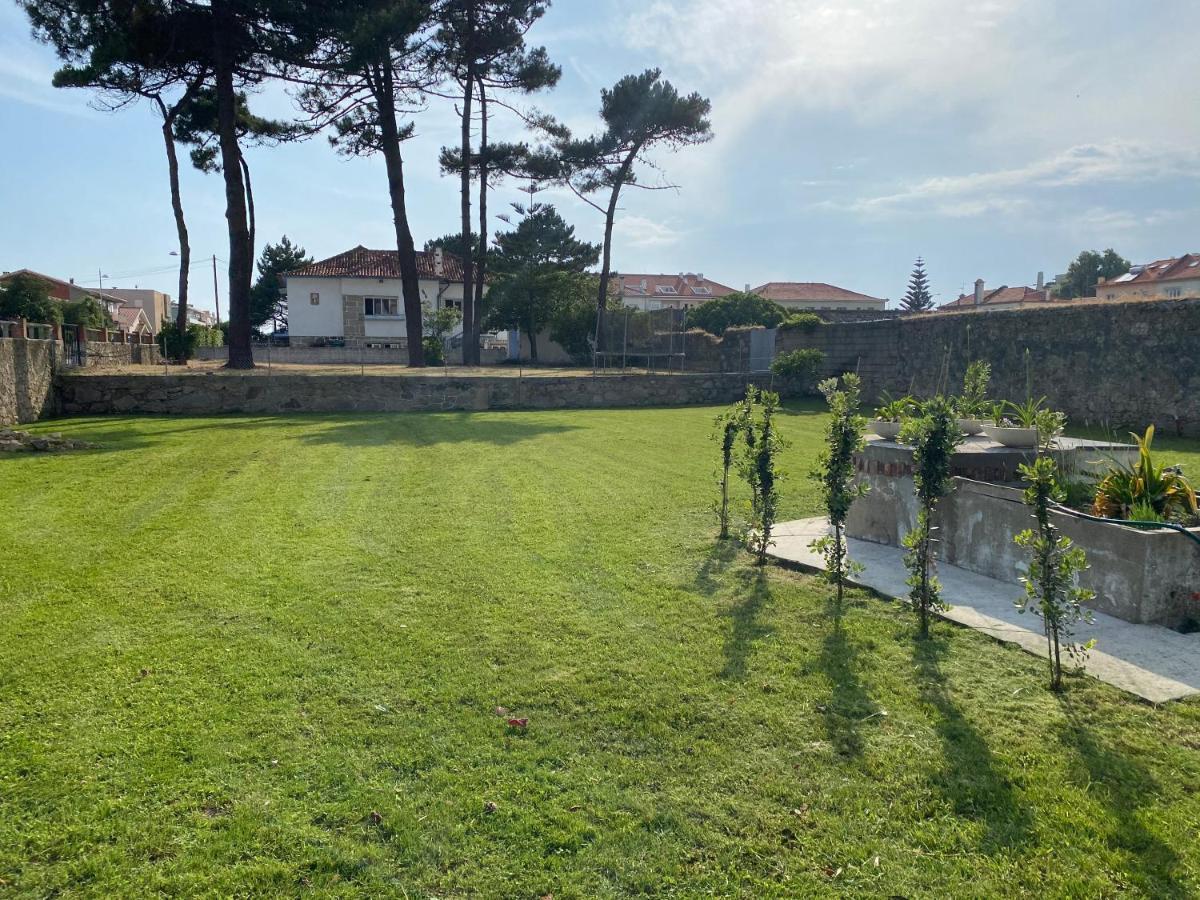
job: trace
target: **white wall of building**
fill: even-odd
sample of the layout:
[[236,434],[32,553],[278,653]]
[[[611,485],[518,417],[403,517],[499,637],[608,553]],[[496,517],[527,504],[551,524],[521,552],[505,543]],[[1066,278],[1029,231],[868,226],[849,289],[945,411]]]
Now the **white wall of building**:
[[[405,337],[406,333],[402,285],[400,279],[366,278],[333,278],[287,277],[289,335],[293,337],[344,337],[344,296],[397,298],[397,316],[364,318],[364,326],[367,338]],[[438,309],[449,304],[462,305],[463,283],[444,284],[434,279],[421,279],[419,284],[422,303]],[[312,294],[317,294],[317,303],[312,302]]]

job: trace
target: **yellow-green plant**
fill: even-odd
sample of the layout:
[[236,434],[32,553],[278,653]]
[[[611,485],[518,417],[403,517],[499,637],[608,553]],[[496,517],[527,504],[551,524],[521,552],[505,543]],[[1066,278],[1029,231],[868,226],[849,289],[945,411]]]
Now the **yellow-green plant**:
[[1189,481],[1178,467],[1162,467],[1154,461],[1151,450],[1155,429],[1151,424],[1143,436],[1131,434],[1138,447],[1138,457],[1135,463],[1115,462],[1113,467],[1098,483],[1093,504],[1093,514],[1107,518],[1134,519],[1135,508],[1150,509],[1164,521],[1182,521],[1197,516],[1197,494]]

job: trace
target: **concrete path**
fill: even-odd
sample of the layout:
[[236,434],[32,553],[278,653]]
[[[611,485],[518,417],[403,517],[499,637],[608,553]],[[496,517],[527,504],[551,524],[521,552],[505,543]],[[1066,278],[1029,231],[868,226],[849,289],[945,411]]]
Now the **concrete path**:
[[[1156,704],[1200,693],[1200,634],[1184,635],[1160,626],[1137,625],[1097,612],[1094,624],[1079,623],[1074,640],[1082,643],[1094,637],[1096,644],[1083,667],[1088,674]],[[1014,604],[1023,589],[1018,584],[1002,582],[942,563],[937,569],[945,600],[952,606],[940,616],[975,629],[1044,658],[1048,655],[1041,619],[1030,613],[1019,613]],[[854,582],[892,598],[905,599],[909,593],[901,548],[854,539],[849,540],[850,557],[866,567]],[[824,567],[822,559],[807,546],[814,539],[826,533],[828,526],[824,517],[782,523],[775,529],[772,557],[816,571]]]

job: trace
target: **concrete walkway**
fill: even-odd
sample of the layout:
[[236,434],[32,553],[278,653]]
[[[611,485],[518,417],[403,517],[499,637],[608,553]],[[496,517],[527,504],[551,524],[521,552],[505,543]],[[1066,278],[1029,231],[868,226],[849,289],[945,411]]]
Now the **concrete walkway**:
[[[1074,639],[1080,643],[1095,638],[1096,644],[1083,667],[1088,674],[1156,704],[1200,693],[1200,634],[1184,635],[1160,626],[1137,625],[1097,612],[1094,624],[1080,623]],[[1047,650],[1041,619],[1031,613],[1019,613],[1013,604],[1021,595],[1021,585],[994,580],[944,563],[937,568],[945,599],[952,607],[939,615],[1046,658]],[[901,548],[854,539],[849,540],[850,557],[866,567],[854,582],[892,598],[905,599],[909,593]],[[827,519],[815,518],[782,523],[775,529],[772,556],[779,560],[813,570],[823,569],[823,560],[807,546],[811,541],[827,532]]]

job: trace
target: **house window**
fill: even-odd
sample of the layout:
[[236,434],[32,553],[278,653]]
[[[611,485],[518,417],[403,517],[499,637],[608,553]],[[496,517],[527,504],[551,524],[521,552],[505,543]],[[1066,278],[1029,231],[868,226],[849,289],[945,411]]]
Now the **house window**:
[[710,287],[704,286],[693,286],[691,289],[694,294],[704,296],[711,295],[712,292]]
[[1182,295],[1182,289],[1177,287],[1168,289],[1166,293],[1169,298],[1180,298]]
[[675,287],[670,285],[660,285],[656,287],[656,292],[665,295],[676,295],[677,291]]
[[320,300],[320,296],[319,292],[310,292],[310,305],[319,305]]
[[463,307],[463,301],[460,299],[442,298],[442,301],[444,308],[453,308],[461,311]]
[[398,297],[364,297],[364,315],[368,317],[398,317]]

